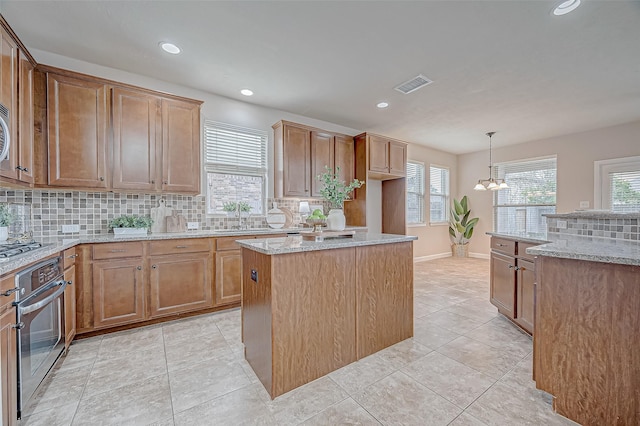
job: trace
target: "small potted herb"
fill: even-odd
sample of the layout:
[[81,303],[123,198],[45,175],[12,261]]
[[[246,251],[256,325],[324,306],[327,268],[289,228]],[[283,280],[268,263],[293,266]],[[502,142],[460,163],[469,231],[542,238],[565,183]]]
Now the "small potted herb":
[[6,241],[8,237],[8,226],[14,222],[15,218],[9,209],[8,204],[0,204],[0,241]]
[[153,223],[153,220],[148,216],[122,215],[122,216],[112,219],[109,224],[109,229],[112,229],[115,235],[146,235],[148,231]]

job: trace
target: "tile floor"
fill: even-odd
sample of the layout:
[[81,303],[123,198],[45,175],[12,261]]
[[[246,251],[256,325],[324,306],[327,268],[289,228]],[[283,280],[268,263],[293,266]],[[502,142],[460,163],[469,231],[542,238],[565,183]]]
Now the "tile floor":
[[536,390],[531,378],[532,340],[501,317],[489,302],[489,264],[487,260],[447,258],[415,264],[415,336],[288,393],[272,401],[242,356],[240,310],[233,310],[77,341],[42,385],[24,419],[22,425],[214,425],[453,425],[569,425],[576,424],[553,413],[548,395]]

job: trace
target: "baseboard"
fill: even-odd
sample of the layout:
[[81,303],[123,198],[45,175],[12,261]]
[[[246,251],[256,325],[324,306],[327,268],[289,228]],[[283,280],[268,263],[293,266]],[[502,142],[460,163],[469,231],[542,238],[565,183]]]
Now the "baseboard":
[[489,254],[481,253],[469,253],[469,257],[474,258],[484,259],[488,260],[490,259],[490,255]]
[[432,260],[443,258],[451,257],[451,253],[449,252],[445,252],[447,253],[443,253],[425,256],[415,257],[413,259],[414,263]]

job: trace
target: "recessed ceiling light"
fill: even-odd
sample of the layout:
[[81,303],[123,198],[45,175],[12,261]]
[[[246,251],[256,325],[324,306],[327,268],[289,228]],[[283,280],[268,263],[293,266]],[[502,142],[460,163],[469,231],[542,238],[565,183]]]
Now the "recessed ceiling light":
[[249,89],[243,89],[240,91],[242,95],[247,96],[252,96],[254,92]]
[[553,10],[553,14],[557,16],[559,16],[567,14],[571,12],[577,8],[581,3],[581,0],[566,0],[560,4]]
[[172,43],[166,42],[160,42],[160,44],[159,44],[162,49],[168,53],[173,54],[178,54],[182,51],[179,47]]
[[381,108],[386,108],[390,105],[386,102],[381,102],[377,104],[377,107],[383,109]]

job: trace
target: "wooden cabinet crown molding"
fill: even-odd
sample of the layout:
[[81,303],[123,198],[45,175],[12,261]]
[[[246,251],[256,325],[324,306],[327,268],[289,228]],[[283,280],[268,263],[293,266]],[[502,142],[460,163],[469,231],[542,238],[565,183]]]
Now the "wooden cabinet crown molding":
[[37,63],[33,57],[29,52],[26,47],[22,42],[2,15],[0,13],[0,25],[13,39],[16,43],[18,47],[24,54],[27,59],[34,67],[37,66]]

